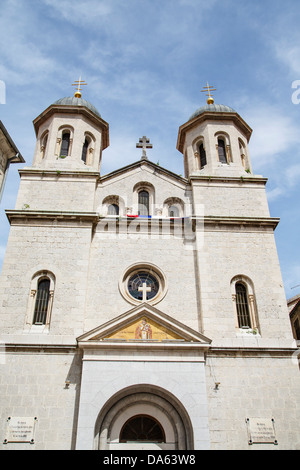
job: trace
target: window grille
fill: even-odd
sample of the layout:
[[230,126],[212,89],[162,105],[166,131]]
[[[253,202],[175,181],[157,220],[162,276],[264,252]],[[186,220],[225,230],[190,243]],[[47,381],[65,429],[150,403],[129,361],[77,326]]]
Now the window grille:
[[240,283],[236,283],[236,288],[235,286],[236,294],[236,303],[237,311],[238,323],[240,328],[246,327],[251,328],[251,323],[250,316],[249,307],[248,303],[247,290],[244,284]]
[[149,215],[149,194],[147,191],[143,190],[139,192],[138,197],[138,215],[147,216]]
[[39,281],[36,296],[34,315],[33,323],[37,325],[40,324],[46,324],[47,313],[49,300],[50,283],[50,279],[43,279]]

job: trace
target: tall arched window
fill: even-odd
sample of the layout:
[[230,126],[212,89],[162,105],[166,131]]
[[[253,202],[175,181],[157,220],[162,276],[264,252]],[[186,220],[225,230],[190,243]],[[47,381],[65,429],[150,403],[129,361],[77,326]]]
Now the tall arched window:
[[40,325],[45,325],[47,318],[48,307],[50,295],[50,280],[47,278],[43,278],[39,280],[36,294],[35,308],[34,311],[33,324]]
[[149,195],[148,191],[144,190],[141,190],[138,194],[138,215],[144,216],[148,216],[149,214]]
[[200,169],[202,169],[207,163],[206,154],[203,143],[201,143],[199,147],[200,163]]
[[226,152],[226,148],[225,141],[223,139],[219,138],[218,141],[218,149],[219,161],[222,163],[227,163]]
[[69,152],[70,140],[70,132],[63,132],[62,137],[60,155],[63,156],[68,156]]
[[84,143],[83,145],[81,159],[86,165],[87,162],[87,153],[89,145],[89,142],[87,138],[86,138]]
[[239,328],[247,327],[252,328],[249,308],[247,290],[246,286],[242,283],[241,282],[237,282],[235,286],[236,296],[236,305],[238,322]]

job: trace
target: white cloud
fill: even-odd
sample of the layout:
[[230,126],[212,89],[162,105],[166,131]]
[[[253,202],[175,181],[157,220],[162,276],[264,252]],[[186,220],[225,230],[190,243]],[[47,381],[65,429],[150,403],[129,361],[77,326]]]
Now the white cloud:
[[[42,0],[45,5],[55,10],[56,18],[63,19],[71,23],[78,25],[87,25],[96,24],[99,20],[108,16],[112,12],[113,6],[116,6],[117,0],[112,1],[102,0],[87,0],[83,1],[79,0],[75,2],[72,0]],[[60,17],[56,17],[58,13]]]
[[271,190],[266,192],[268,201],[271,202],[272,202],[280,197],[285,193],[284,189],[280,187],[277,187]]
[[246,112],[248,122],[254,130],[251,138],[250,145],[251,158],[256,168],[263,167],[267,165],[271,165],[281,153],[285,154],[294,146],[300,142],[300,135],[298,127],[290,117],[286,115],[279,109],[275,106],[264,106],[260,105]]
[[300,182],[300,164],[296,164],[291,166],[286,170],[286,174],[287,180],[289,185],[293,187]]
[[275,49],[278,60],[279,59],[288,67],[288,71],[295,79],[300,78],[300,47],[295,45],[290,47],[290,44],[279,43],[275,45]]

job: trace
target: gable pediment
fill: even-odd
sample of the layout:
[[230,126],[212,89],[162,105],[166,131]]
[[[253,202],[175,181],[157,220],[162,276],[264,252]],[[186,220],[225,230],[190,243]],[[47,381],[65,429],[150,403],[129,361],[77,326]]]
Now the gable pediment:
[[180,322],[170,317],[147,303],[144,303],[82,335],[77,339],[79,346],[83,348],[90,347],[106,343],[131,344],[165,344],[191,344],[205,347],[209,346],[211,340],[203,335]]
[[138,172],[147,172],[165,180],[167,180],[171,183],[182,186],[184,188],[188,183],[186,179],[179,175],[172,172],[173,171],[168,170],[163,167],[148,160],[140,160],[135,162],[124,167],[118,169],[106,175],[101,176],[100,181],[103,184],[112,182],[121,178],[128,177]]

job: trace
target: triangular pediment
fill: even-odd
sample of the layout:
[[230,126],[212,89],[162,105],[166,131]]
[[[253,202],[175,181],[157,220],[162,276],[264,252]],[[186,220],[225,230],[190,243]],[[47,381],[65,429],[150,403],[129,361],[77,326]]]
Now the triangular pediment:
[[154,307],[144,303],[140,305],[80,336],[77,340],[81,347],[88,346],[93,344],[107,342],[118,343],[153,343],[197,343],[198,345],[209,346],[211,340],[203,335],[180,322],[172,318]]
[[147,172],[150,174],[155,174],[155,176],[163,179],[175,184],[185,187],[187,183],[187,180],[181,176],[159,165],[154,163],[147,159],[142,159],[140,160],[125,166],[105,175],[101,175],[100,182],[103,184],[117,180],[120,178],[128,177],[132,175],[142,171]]

